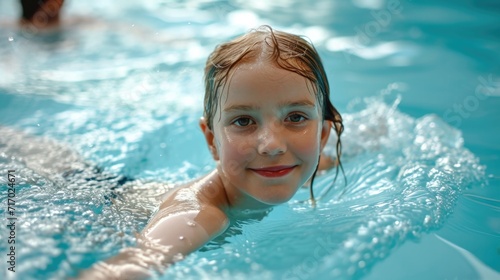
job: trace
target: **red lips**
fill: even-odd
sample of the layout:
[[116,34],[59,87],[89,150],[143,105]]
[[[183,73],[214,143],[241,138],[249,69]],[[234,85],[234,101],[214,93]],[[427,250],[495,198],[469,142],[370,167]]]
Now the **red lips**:
[[262,168],[254,169],[250,169],[253,171],[262,176],[267,177],[275,178],[276,177],[281,177],[286,175],[290,173],[296,166],[294,165],[292,166],[274,166]]

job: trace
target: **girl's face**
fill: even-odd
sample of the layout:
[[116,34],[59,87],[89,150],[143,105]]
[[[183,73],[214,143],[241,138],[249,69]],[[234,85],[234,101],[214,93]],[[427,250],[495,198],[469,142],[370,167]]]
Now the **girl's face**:
[[220,99],[220,104],[214,116],[212,130],[208,129],[205,120],[201,120],[201,126],[215,160],[218,161],[217,168],[231,205],[247,208],[258,208],[267,207],[288,201],[295,193],[312,175],[317,165],[320,154],[329,136],[331,125],[329,121],[322,121],[321,107],[307,79],[295,73],[278,68],[268,62],[256,62],[237,66]]

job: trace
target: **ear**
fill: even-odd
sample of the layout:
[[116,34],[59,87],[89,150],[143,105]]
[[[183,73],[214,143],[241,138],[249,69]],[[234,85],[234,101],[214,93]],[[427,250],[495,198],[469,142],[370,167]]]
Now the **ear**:
[[204,117],[200,117],[199,125],[205,137],[210,153],[211,153],[214,160],[218,161],[219,159],[218,151],[217,150],[214,139],[214,134],[210,128],[209,129],[207,121]]
[[321,132],[320,147],[320,153],[323,150],[327,142],[328,141],[332,126],[332,122],[328,120],[324,120],[323,123]]

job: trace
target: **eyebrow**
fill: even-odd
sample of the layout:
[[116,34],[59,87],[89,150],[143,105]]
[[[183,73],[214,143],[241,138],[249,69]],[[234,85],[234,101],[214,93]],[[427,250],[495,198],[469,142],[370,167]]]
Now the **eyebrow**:
[[[315,103],[312,102],[308,100],[298,100],[300,101],[286,102],[282,103],[278,105],[279,108],[296,107],[305,107],[314,108],[316,107]],[[258,108],[257,106],[247,105],[240,105],[236,104],[227,107],[223,109],[224,112],[237,111],[248,111],[257,110]]]

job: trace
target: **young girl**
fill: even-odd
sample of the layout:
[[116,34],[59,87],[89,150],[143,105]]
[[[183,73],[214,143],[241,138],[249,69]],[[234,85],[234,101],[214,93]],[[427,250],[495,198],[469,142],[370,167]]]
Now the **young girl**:
[[218,46],[208,58],[205,69],[205,85],[204,114],[199,123],[211,154],[216,162],[216,169],[199,179],[176,188],[165,195],[158,211],[138,238],[138,247],[124,249],[119,255],[98,264],[81,275],[82,278],[95,279],[133,279],[147,277],[151,268],[161,271],[165,266],[183,258],[226,230],[229,224],[230,213],[246,210],[263,210],[288,201],[300,187],[313,182],[317,170],[332,167],[334,163],[323,158],[320,166],[320,156],[333,127],[337,135],[337,160],[340,153],[340,135],[343,129],[341,116],[331,103],[328,82],[321,60],[313,46],[301,37],[272,29],[265,26]]

